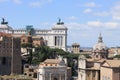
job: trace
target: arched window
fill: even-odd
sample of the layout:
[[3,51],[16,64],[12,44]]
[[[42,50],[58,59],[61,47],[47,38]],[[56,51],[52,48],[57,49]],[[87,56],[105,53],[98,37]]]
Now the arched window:
[[56,78],[54,78],[54,80],[59,80]]
[[37,78],[37,73],[34,73],[33,76],[35,78]]
[[27,75],[27,73],[24,73],[24,75]]
[[99,57],[97,53],[96,58],[98,58]]

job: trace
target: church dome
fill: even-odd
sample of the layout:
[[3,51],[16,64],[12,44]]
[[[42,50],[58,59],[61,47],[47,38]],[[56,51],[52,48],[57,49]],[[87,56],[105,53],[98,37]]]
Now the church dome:
[[107,48],[102,39],[101,34],[100,34],[98,39],[98,43],[97,43],[93,46],[93,50],[107,50]]
[[93,50],[98,50],[96,49],[100,50],[104,50],[102,49],[106,50],[107,48],[105,44],[103,43],[98,43],[94,45]]

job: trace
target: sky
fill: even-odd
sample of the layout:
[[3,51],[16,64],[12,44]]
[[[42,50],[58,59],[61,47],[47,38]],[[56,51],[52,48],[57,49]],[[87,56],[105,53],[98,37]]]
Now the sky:
[[53,27],[56,22],[57,24],[59,17],[65,24],[65,25],[68,29],[68,45],[72,45],[74,43],[79,43],[81,47],[92,47],[97,43],[99,34],[101,33],[103,40],[107,47],[116,47],[120,46],[120,0],[0,0],[0,15],[1,21],[3,17],[4,18],[9,22],[9,26],[10,26],[14,29],[25,28],[26,25],[34,25],[32,26],[36,29],[51,29],[51,27]]

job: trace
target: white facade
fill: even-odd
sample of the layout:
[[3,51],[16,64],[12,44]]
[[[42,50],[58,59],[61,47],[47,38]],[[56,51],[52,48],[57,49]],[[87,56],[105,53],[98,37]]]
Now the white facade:
[[38,80],[67,80],[67,71],[66,67],[61,67],[55,66],[57,67],[52,67],[48,66],[50,67],[39,67],[38,74]]
[[[34,33],[33,31],[32,36],[39,36],[44,38],[44,40],[48,41],[46,42],[47,46],[51,47],[52,48],[56,48],[63,49],[65,52],[67,48],[67,29],[64,24],[64,23],[59,20],[60,21],[51,28],[53,29],[47,30],[39,30],[41,29],[37,30],[39,29],[34,29]],[[14,35],[15,36],[19,36],[20,38],[23,34],[27,34],[28,32],[28,30],[26,29],[17,29],[19,30],[12,29],[9,25],[8,27],[8,23],[7,23],[3,21],[4,22],[1,22],[0,28],[0,32],[10,33]]]
[[86,80],[86,74],[85,70],[86,68],[86,60],[84,56],[82,54],[80,57],[79,55],[78,64],[78,80]]
[[61,61],[56,59],[48,59],[44,61],[44,62],[39,65],[38,69],[37,73],[38,71],[38,80],[67,80],[67,67],[64,62],[65,61]]

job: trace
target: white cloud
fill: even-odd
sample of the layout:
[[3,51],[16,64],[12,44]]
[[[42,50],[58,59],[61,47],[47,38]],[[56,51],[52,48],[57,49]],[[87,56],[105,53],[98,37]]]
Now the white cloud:
[[[120,21],[120,2],[117,2],[116,4],[112,6],[110,10],[108,8],[108,11],[94,12],[93,15],[96,16],[102,17],[106,17],[113,18],[110,20],[115,21]],[[89,9],[88,12],[90,11]],[[87,10],[86,11],[87,13]]]
[[120,16],[118,15],[114,15],[111,17],[115,20],[120,20]]
[[32,2],[31,1],[30,6],[35,7],[37,7],[42,6],[42,2],[41,4],[38,0],[37,2]]
[[23,2],[20,0],[0,0],[0,4],[2,2],[13,2],[17,4],[21,4]]
[[76,22],[72,22],[70,23],[66,23],[66,27],[67,25],[69,29],[78,30],[85,28],[84,24],[81,24]]
[[120,3],[118,4],[119,3],[115,4],[115,7],[114,5],[112,9],[115,10],[120,10]]
[[108,12],[102,11],[104,12],[99,12],[93,13],[93,15],[102,17],[109,16],[111,14]]
[[88,37],[89,35],[85,33],[83,33],[82,32],[81,37]]
[[120,2],[119,2],[114,5],[116,6],[113,6],[111,10],[112,18],[115,20],[120,20]]
[[89,21],[88,23],[87,21],[87,26],[92,27],[100,27],[104,29],[114,29],[118,27],[119,27],[120,24],[116,22],[106,22],[94,21]]
[[48,22],[44,22],[43,25],[49,25],[49,23]]
[[45,26],[50,27],[54,24],[50,24],[49,22],[46,22],[42,23],[42,26]]
[[17,4],[21,4],[23,2],[20,0],[13,0],[13,2]]
[[98,21],[89,21],[88,23],[87,21],[87,26],[94,27],[98,27],[102,26],[102,22]]
[[84,13],[88,13],[92,12],[92,9],[88,8],[83,11]]
[[84,7],[88,7],[92,8],[96,7],[100,7],[100,5],[99,5],[94,2],[90,2],[83,4],[81,6],[81,4],[77,6]]
[[0,0],[0,3],[8,1],[9,0]]
[[76,22],[66,23],[66,25],[69,29],[74,30],[89,30],[98,29],[99,31],[100,27],[102,29],[107,29],[105,30],[109,29],[107,30],[111,29],[115,29],[119,28],[120,24],[120,23],[116,22],[108,22],[94,21],[89,21],[84,24],[78,23]]
[[77,17],[73,16],[68,17],[69,20],[77,20]]
[[35,7],[40,7],[44,5],[52,2],[54,0],[37,0],[39,1],[32,2],[31,1],[30,6]]
[[94,2],[90,2],[85,4],[84,5],[84,6],[89,7],[96,7],[97,6]]
[[103,23],[103,27],[104,26],[108,28],[113,28],[111,29],[116,28],[119,26],[119,23],[115,22],[105,22],[107,23]]
[[48,2],[53,2],[53,0],[45,0]]

